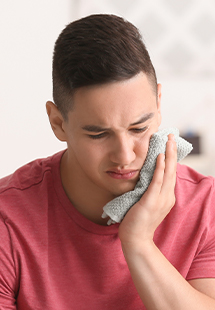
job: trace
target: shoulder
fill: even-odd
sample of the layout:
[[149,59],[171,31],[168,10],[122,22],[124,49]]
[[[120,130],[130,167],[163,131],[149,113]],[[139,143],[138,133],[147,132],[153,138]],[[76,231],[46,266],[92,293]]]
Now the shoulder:
[[215,178],[211,176],[206,176],[185,165],[178,164],[177,167],[177,178],[176,187],[180,188],[185,187],[187,190],[190,189],[192,190],[196,188],[199,190],[203,190],[209,188],[214,189]]
[[61,152],[46,158],[37,159],[23,166],[18,169],[12,174],[8,176],[1,179],[0,180],[0,195],[8,191],[13,190],[23,190],[27,189],[32,186],[39,183],[43,180],[44,174],[51,171],[53,165],[57,165],[60,161],[61,155],[62,157],[62,152]]
[[202,214],[215,213],[215,178],[211,176],[205,176],[199,173],[191,168],[187,166],[178,164],[177,169],[177,177],[175,190],[176,200],[176,204],[182,208],[187,210],[186,212],[190,211],[194,214]]
[[30,205],[38,203],[42,201],[43,197],[48,190],[52,185],[53,173],[59,169],[60,165],[60,160],[62,156],[63,152],[60,152],[56,154],[47,158],[39,159],[33,161],[21,167],[12,174],[0,180],[0,211],[2,214],[6,214],[13,212],[21,207],[24,208],[24,207],[28,208]]

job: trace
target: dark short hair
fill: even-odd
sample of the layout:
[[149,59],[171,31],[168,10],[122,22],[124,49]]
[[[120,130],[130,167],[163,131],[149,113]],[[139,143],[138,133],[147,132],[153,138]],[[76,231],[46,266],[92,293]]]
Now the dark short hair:
[[147,50],[142,40],[141,34],[134,25],[120,17],[114,15],[104,14],[96,14],[78,20],[68,24],[59,36],[55,44],[53,59],[53,100],[65,119],[67,119],[67,113],[72,107],[72,96],[77,89],[85,86],[101,84],[129,79],[142,71],[146,74],[152,86],[154,92],[157,93],[157,81],[156,74]]

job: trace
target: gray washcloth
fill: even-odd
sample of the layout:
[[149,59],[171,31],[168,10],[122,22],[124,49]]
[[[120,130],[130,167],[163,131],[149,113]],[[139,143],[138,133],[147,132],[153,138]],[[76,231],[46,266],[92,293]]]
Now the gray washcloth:
[[135,187],[133,191],[126,192],[126,193],[112,200],[104,206],[103,211],[102,218],[111,217],[108,221],[108,225],[121,222],[125,215],[132,206],[140,199],[147,189],[152,179],[156,165],[157,156],[161,153],[165,154],[166,144],[169,134],[174,134],[177,147],[177,160],[178,162],[184,158],[190,153],[192,149],[192,145],[188,142],[179,136],[179,130],[176,128],[168,128],[159,131],[152,135],[150,140],[149,147],[146,159],[140,173],[140,178]]

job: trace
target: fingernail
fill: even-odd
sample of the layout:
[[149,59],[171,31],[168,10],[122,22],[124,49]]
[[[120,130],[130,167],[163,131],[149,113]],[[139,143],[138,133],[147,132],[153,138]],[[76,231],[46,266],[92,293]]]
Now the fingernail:
[[175,141],[175,137],[174,134],[169,134],[168,139],[169,137],[169,140]]

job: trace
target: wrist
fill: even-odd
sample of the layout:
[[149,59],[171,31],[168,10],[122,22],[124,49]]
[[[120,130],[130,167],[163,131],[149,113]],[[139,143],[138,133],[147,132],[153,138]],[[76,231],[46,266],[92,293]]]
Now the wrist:
[[146,240],[142,240],[139,242],[121,242],[122,249],[126,260],[132,258],[140,256],[143,258],[147,258],[148,257],[150,258],[153,253],[157,248],[153,240],[154,239],[144,239]]

